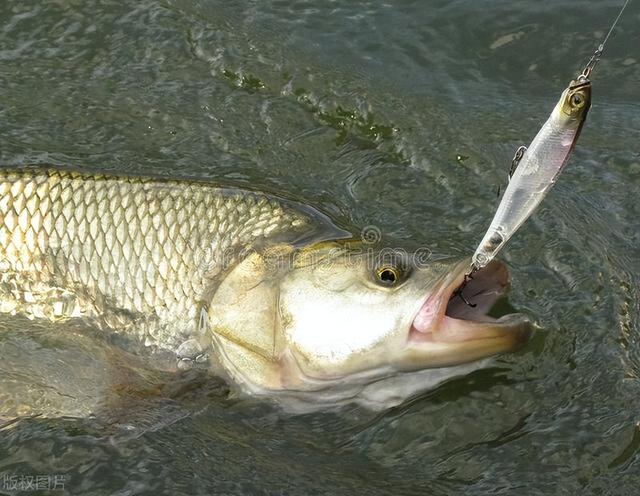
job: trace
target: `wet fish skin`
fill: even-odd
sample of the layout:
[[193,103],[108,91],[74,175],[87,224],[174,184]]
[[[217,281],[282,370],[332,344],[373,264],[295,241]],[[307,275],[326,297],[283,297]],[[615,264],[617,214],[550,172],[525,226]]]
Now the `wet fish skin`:
[[[237,260],[247,248],[273,238],[303,232],[311,222],[309,217],[286,203],[263,194],[222,188],[205,183],[85,174],[67,171],[39,170],[0,171],[0,312],[29,313],[24,307],[38,299],[45,307],[32,306],[33,315],[47,314],[55,319],[83,315],[96,316],[111,308],[127,314],[137,323],[131,328],[141,343],[174,350],[193,332],[199,305],[218,274]],[[62,300],[70,295],[86,295],[85,301],[74,299],[70,305]],[[92,311],[85,305],[88,300],[99,307]]]
[[[313,208],[258,193],[222,189],[202,183],[88,175],[68,172],[27,170],[0,173],[0,312],[62,320],[84,315],[112,332],[91,334],[107,344],[151,358],[154,370],[183,368],[199,364],[242,393],[276,397],[287,409],[304,411],[356,401],[376,409],[394,405],[449,376],[459,374],[471,362],[520,347],[532,332],[523,316],[487,317],[481,307],[460,319],[449,303],[470,262],[437,261],[418,265],[405,253],[372,248],[351,238]],[[506,272],[486,269],[476,276],[477,289],[498,297],[506,284]],[[78,345],[92,354],[93,345],[79,339]],[[74,343],[62,324],[54,329]],[[389,271],[397,276],[392,280],[381,276]],[[35,358],[26,348],[26,360]]]

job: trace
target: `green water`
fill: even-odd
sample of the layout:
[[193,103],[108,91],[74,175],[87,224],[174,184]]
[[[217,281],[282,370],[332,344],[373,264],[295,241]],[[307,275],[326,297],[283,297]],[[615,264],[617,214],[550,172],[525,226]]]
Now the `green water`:
[[[129,2],[64,0],[37,2],[0,1],[0,163],[7,166],[47,163],[78,169],[207,179],[282,194],[316,206],[344,226],[377,226],[386,238],[408,249],[425,247],[439,254],[470,255],[491,219],[515,148],[530,141],[572,76],[580,70],[617,13],[618,1],[330,1],[306,0]],[[10,494],[2,476],[59,475],[68,494],[474,494],[637,494],[640,477],[640,204],[640,9],[632,1],[593,76],[593,106],[569,167],[543,205],[501,255],[512,270],[511,305],[535,319],[542,329],[522,351],[493,359],[487,368],[451,381],[405,405],[377,415],[352,406],[340,412],[287,416],[266,404],[227,397],[224,385],[188,375],[154,395],[137,394],[112,408],[108,418],[26,419],[0,431],[0,494]],[[49,363],[65,361],[49,327],[3,317],[3,372],[33,359],[37,377],[50,375]],[[86,346],[76,343],[82,367],[61,377],[61,394],[82,396],[79,378],[91,365]],[[29,330],[22,339],[15,329]]]

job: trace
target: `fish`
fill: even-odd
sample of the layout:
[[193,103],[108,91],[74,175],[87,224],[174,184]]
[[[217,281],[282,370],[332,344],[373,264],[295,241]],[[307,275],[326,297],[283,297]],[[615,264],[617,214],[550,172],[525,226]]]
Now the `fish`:
[[510,180],[489,228],[472,256],[472,269],[478,269],[487,265],[535,210],[555,183],[567,163],[579,137],[591,105],[591,83],[585,75],[571,81],[562,94],[549,117],[520,158]]
[[447,378],[473,369],[492,355],[515,351],[527,341],[533,330],[530,320],[518,313],[495,319],[486,314],[508,288],[508,270],[497,260],[478,271],[466,290],[475,294],[476,308],[465,307],[454,295],[470,262],[450,259],[425,261],[396,248],[375,247],[340,227],[318,209],[277,195],[195,181],[97,174],[34,166],[18,170],[0,169],[0,313],[59,323],[86,320],[129,352],[158,357],[158,368],[204,367],[230,383],[239,393],[277,399],[284,405],[314,409],[354,402],[381,409],[398,404]]

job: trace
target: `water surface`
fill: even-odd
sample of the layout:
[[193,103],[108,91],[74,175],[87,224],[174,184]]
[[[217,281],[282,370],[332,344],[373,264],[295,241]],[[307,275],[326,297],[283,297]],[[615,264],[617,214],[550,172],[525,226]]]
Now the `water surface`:
[[[426,247],[438,254],[469,255],[489,224],[515,148],[530,141],[569,80],[582,68],[618,11],[619,1],[360,1],[141,1],[133,7],[124,2],[59,0],[48,2],[6,1],[0,4],[0,161],[1,165],[52,164],[87,171],[123,172],[204,179],[273,192],[315,205],[343,226],[377,226],[386,238],[408,249]],[[74,336],[77,329],[5,317],[0,320],[5,391],[36,377],[59,380],[52,396],[38,382],[28,393],[52,402],[58,392],[78,400],[74,417],[25,419],[0,430],[0,475],[60,474],[68,494],[634,494],[640,482],[640,274],[640,54],[640,10],[632,1],[593,76],[593,107],[569,167],[540,209],[501,255],[513,271],[510,304],[534,318],[542,329],[522,351],[493,359],[488,368],[449,382],[402,407],[378,415],[358,408],[290,417],[263,403],[228,397],[227,388],[191,373],[173,380],[150,370],[147,363],[126,363],[118,351],[75,340],[64,348],[56,332]],[[102,417],[84,417],[83,390],[107,388],[95,365],[119,370],[127,387]],[[66,372],[51,365],[72,359],[79,368]]]

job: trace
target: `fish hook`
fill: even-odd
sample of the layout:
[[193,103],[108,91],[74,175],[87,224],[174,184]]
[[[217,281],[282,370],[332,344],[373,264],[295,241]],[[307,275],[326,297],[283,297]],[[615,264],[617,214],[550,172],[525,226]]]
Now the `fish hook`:
[[464,275],[464,279],[462,283],[459,288],[454,291],[453,296],[459,296],[465,304],[472,308],[474,308],[478,305],[470,302],[469,302],[463,294],[463,291],[469,281],[473,279],[472,274],[476,271],[475,267],[472,267],[472,270]]

